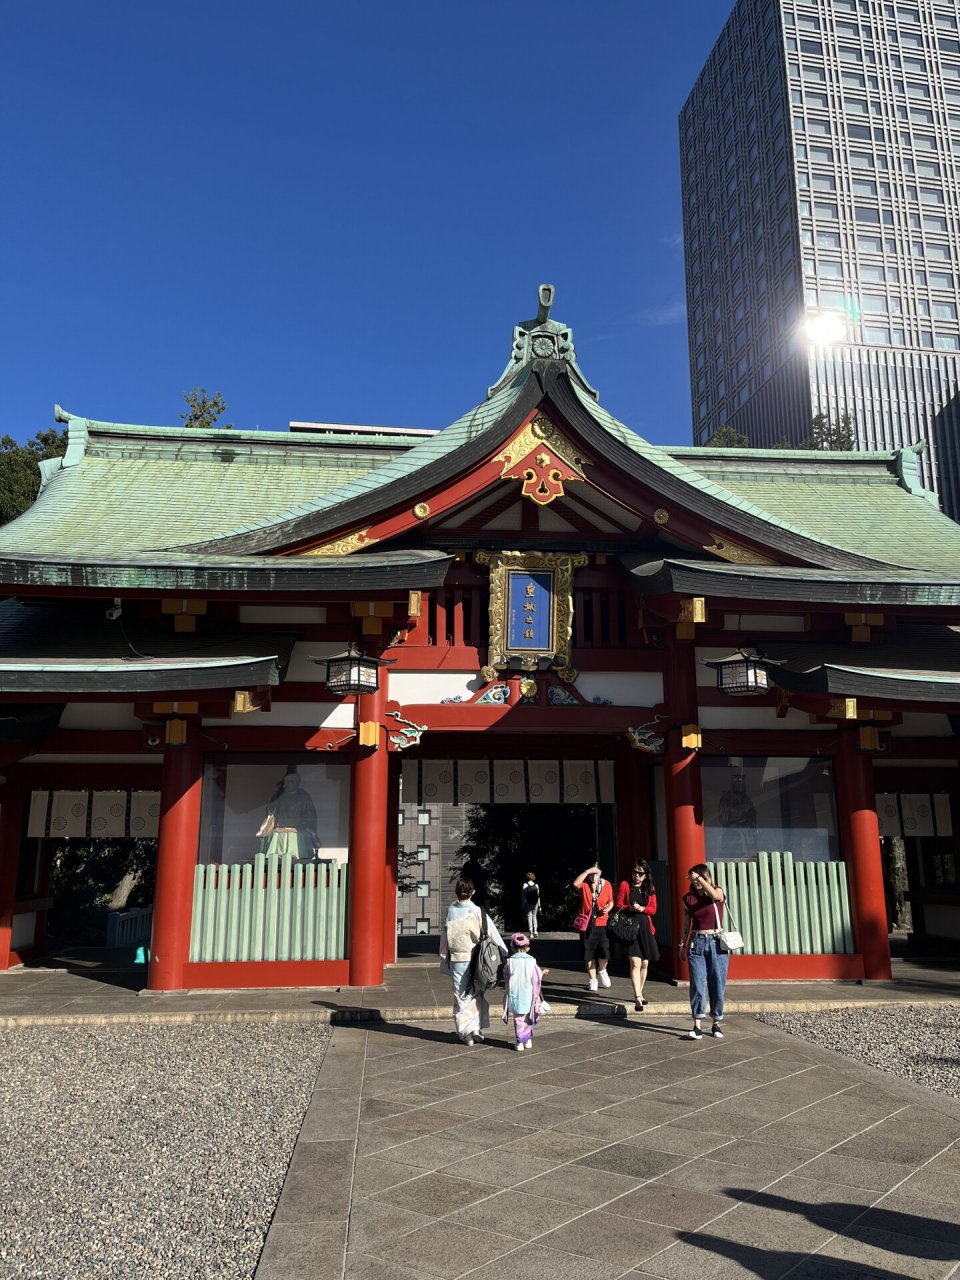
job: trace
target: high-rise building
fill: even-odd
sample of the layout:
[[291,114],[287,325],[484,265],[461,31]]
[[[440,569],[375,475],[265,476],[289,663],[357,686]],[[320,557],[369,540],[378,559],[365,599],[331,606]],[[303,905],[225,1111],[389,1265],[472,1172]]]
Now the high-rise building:
[[938,490],[946,513],[960,518],[960,4],[946,0],[738,0],[679,116],[694,442],[702,445],[725,424],[746,435],[757,448],[809,437],[814,415],[850,416],[858,449],[887,450],[925,441],[919,463],[926,486]]

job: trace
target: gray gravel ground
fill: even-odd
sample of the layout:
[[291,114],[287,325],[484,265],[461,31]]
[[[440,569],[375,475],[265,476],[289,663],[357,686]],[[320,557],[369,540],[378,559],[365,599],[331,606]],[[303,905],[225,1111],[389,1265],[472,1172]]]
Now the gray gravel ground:
[[171,1025],[60,1026],[23,1028],[2,1032],[0,1080],[0,1274],[6,1280],[236,1280],[252,1277],[329,1037],[329,1028],[315,1024],[199,1024]]
[[760,1014],[758,1020],[860,1062],[960,1098],[960,1004],[915,1004],[907,1006],[839,1009],[802,1013]]

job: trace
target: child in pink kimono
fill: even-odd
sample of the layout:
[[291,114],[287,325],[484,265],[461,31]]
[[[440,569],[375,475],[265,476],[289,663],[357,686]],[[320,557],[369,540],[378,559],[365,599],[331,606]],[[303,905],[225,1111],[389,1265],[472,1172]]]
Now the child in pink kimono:
[[545,1008],[541,993],[541,979],[550,971],[540,969],[533,957],[529,953],[529,937],[523,933],[515,933],[511,938],[511,955],[504,965],[503,974],[505,992],[503,1018],[505,1024],[509,1024],[509,1017],[513,1015],[517,1050],[522,1052],[532,1048],[533,1029]]

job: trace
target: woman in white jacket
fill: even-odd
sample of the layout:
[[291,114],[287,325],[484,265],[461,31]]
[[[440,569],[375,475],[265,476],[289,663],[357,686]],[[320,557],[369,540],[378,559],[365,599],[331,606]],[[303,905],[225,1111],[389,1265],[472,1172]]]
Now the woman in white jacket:
[[[457,1034],[464,1044],[472,1046],[476,1039],[483,1040],[483,1031],[489,1027],[489,1010],[485,994],[474,991],[470,973],[470,962],[474,948],[480,939],[483,923],[481,909],[471,900],[475,889],[471,880],[461,877],[454,886],[458,901],[449,907],[440,946],[441,966],[451,973],[453,990],[453,1013]],[[493,921],[488,915],[486,919],[488,933],[506,958],[507,949]]]

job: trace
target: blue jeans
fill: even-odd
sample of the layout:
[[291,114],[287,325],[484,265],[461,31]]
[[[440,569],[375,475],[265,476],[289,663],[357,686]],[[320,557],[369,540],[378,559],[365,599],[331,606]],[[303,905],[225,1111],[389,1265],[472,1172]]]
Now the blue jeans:
[[692,1013],[695,1020],[702,1018],[708,1006],[707,1000],[709,994],[709,1008],[712,1019],[718,1022],[723,1019],[725,986],[729,962],[729,954],[721,950],[718,936],[694,934],[691,940],[688,953],[688,961],[690,980],[690,1001]]

